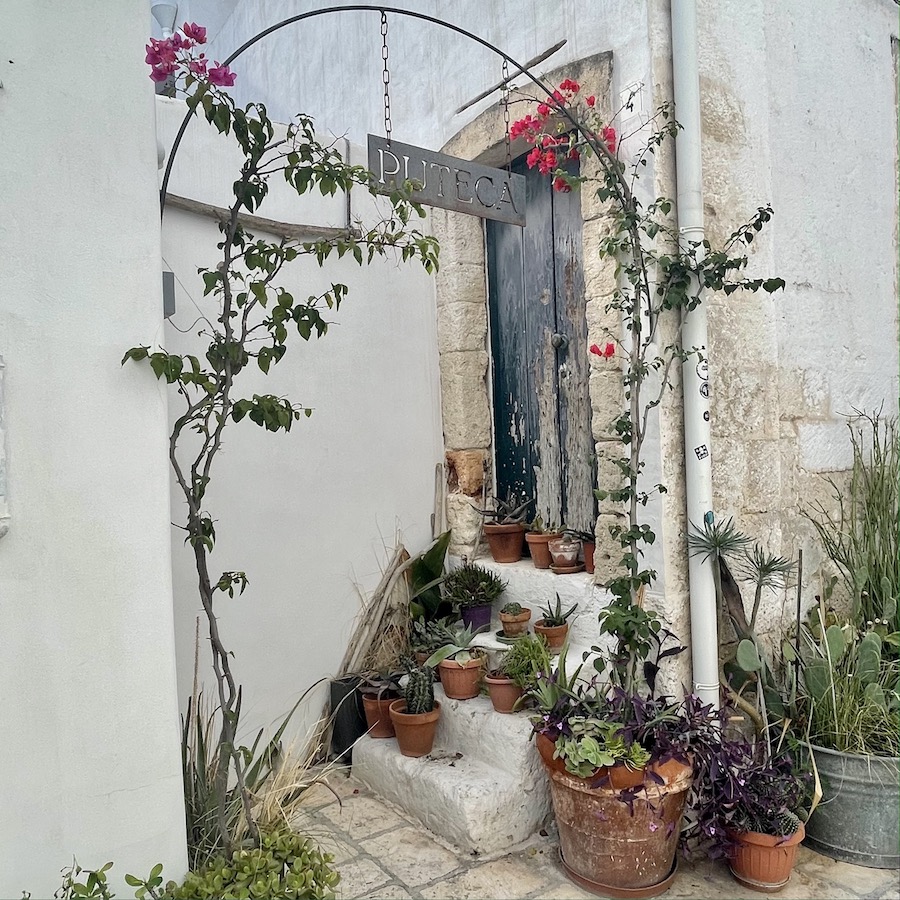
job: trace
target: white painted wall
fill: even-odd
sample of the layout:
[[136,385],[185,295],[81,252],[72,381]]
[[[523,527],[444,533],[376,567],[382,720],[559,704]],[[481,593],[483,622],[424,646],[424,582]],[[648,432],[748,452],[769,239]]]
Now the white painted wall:
[[[363,269],[348,259],[318,268],[314,261],[299,260],[285,270],[282,283],[297,297],[319,292],[331,281],[341,281],[351,288],[325,337],[306,343],[294,333],[287,357],[265,377],[253,367],[241,392],[281,394],[315,409],[311,418],[295,423],[290,434],[271,434],[246,421],[230,427],[207,501],[217,524],[217,542],[211,563],[219,570],[246,569],[251,584],[241,598],[219,600],[223,641],[235,652],[234,669],[244,688],[244,717],[247,728],[267,727],[284,714],[311,683],[338,670],[359,602],[355,585],[371,592],[398,531],[413,553],[430,542],[435,465],[443,460],[433,280],[418,264],[385,259]],[[215,266],[218,230],[212,221],[185,212],[167,211],[163,231],[163,257],[177,277],[177,312],[164,332],[167,349],[196,352],[205,348],[190,326],[208,308],[197,266]],[[203,201],[223,204],[236,171],[227,140],[203,122],[194,122],[175,163],[171,192]],[[182,705],[191,691],[195,617],[201,613],[192,558],[178,532],[173,532],[179,686]],[[297,224],[341,226],[346,216],[345,196],[298,198],[274,181],[272,197],[258,211],[263,216]],[[185,108],[177,101],[159,100],[158,131],[167,147]],[[372,222],[372,207],[367,190],[352,194],[352,214]],[[321,711],[321,690],[297,722],[299,730]],[[173,490],[173,520],[182,522],[183,499]],[[350,161],[364,163],[362,148],[355,148]],[[203,670],[213,685],[204,644]]]
[[3,698],[3,737],[0,763],[0,896],[51,896],[72,856],[93,867],[114,859],[113,888],[125,896],[124,872],[144,874],[158,861],[176,878],[186,869],[173,638],[165,395],[148,369],[119,366],[124,350],[148,338],[161,324],[161,299],[152,88],[142,59],[149,16],[142,0],[69,4],[12,0],[3,5],[0,72],[0,353],[6,364],[4,389],[10,531],[0,542],[0,681]]

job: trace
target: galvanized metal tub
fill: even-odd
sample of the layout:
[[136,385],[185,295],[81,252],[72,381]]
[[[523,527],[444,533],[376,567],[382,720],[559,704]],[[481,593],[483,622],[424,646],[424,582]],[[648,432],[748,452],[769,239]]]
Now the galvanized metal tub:
[[881,757],[844,753],[810,745],[822,785],[823,798],[806,825],[806,844],[815,850],[836,860],[873,868],[900,868],[900,757]]

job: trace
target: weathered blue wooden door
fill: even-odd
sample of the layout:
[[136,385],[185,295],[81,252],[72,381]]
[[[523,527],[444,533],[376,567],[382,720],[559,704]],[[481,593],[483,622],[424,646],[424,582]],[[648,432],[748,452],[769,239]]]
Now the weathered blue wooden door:
[[500,497],[512,491],[536,498],[536,512],[546,521],[587,531],[592,525],[595,508],[593,494],[594,450],[590,424],[589,371],[581,245],[582,223],[579,192],[561,193],[552,190],[550,179],[527,168],[522,159],[513,163],[513,170],[527,176],[526,208],[527,222],[525,229],[491,221],[487,223],[488,269],[497,486]]

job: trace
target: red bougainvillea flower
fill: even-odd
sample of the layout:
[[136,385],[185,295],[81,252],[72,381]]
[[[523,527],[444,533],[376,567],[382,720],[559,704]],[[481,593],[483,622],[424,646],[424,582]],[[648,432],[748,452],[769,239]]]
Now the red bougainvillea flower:
[[215,66],[208,69],[207,76],[210,83],[217,86],[230,87],[234,85],[236,78],[236,74],[231,71],[228,66],[221,66],[217,60]]
[[598,344],[592,344],[589,349],[589,352],[603,358],[612,358],[615,354],[615,344],[612,342],[607,342],[602,349]]
[[202,44],[206,43],[206,39],[207,29],[194,23],[189,23],[185,22],[181,29],[185,37],[197,44]]
[[544,117],[549,116],[550,112],[550,107],[545,103],[540,103],[537,107],[537,111],[539,115]]
[[571,187],[563,177],[557,175],[553,182],[553,189],[558,192],[571,192]]
[[526,162],[529,168],[534,168],[540,160],[543,154],[539,147],[534,147],[529,153],[526,158]]
[[585,102],[588,106],[592,108],[595,106],[596,100],[595,95],[591,95],[586,98]]
[[616,152],[617,140],[617,134],[615,129],[611,126],[605,126],[602,131],[602,136],[610,153],[614,154]]
[[570,79],[565,79],[560,85],[560,90],[572,94],[576,93],[580,91],[580,85],[576,82]]
[[550,149],[544,153],[538,164],[538,167],[540,174],[545,175],[549,174],[555,170],[558,163],[556,153]]

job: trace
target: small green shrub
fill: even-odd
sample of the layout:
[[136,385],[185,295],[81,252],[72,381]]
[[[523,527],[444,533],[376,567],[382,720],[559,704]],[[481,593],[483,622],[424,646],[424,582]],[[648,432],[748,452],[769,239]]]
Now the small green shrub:
[[458,610],[492,603],[502,593],[506,586],[505,582],[488,570],[474,563],[467,563],[448,574],[444,582],[445,598]]
[[525,634],[514,641],[505,655],[500,666],[500,672],[525,691],[533,686],[538,672],[549,672],[552,666],[549,652],[546,641],[542,637]]

